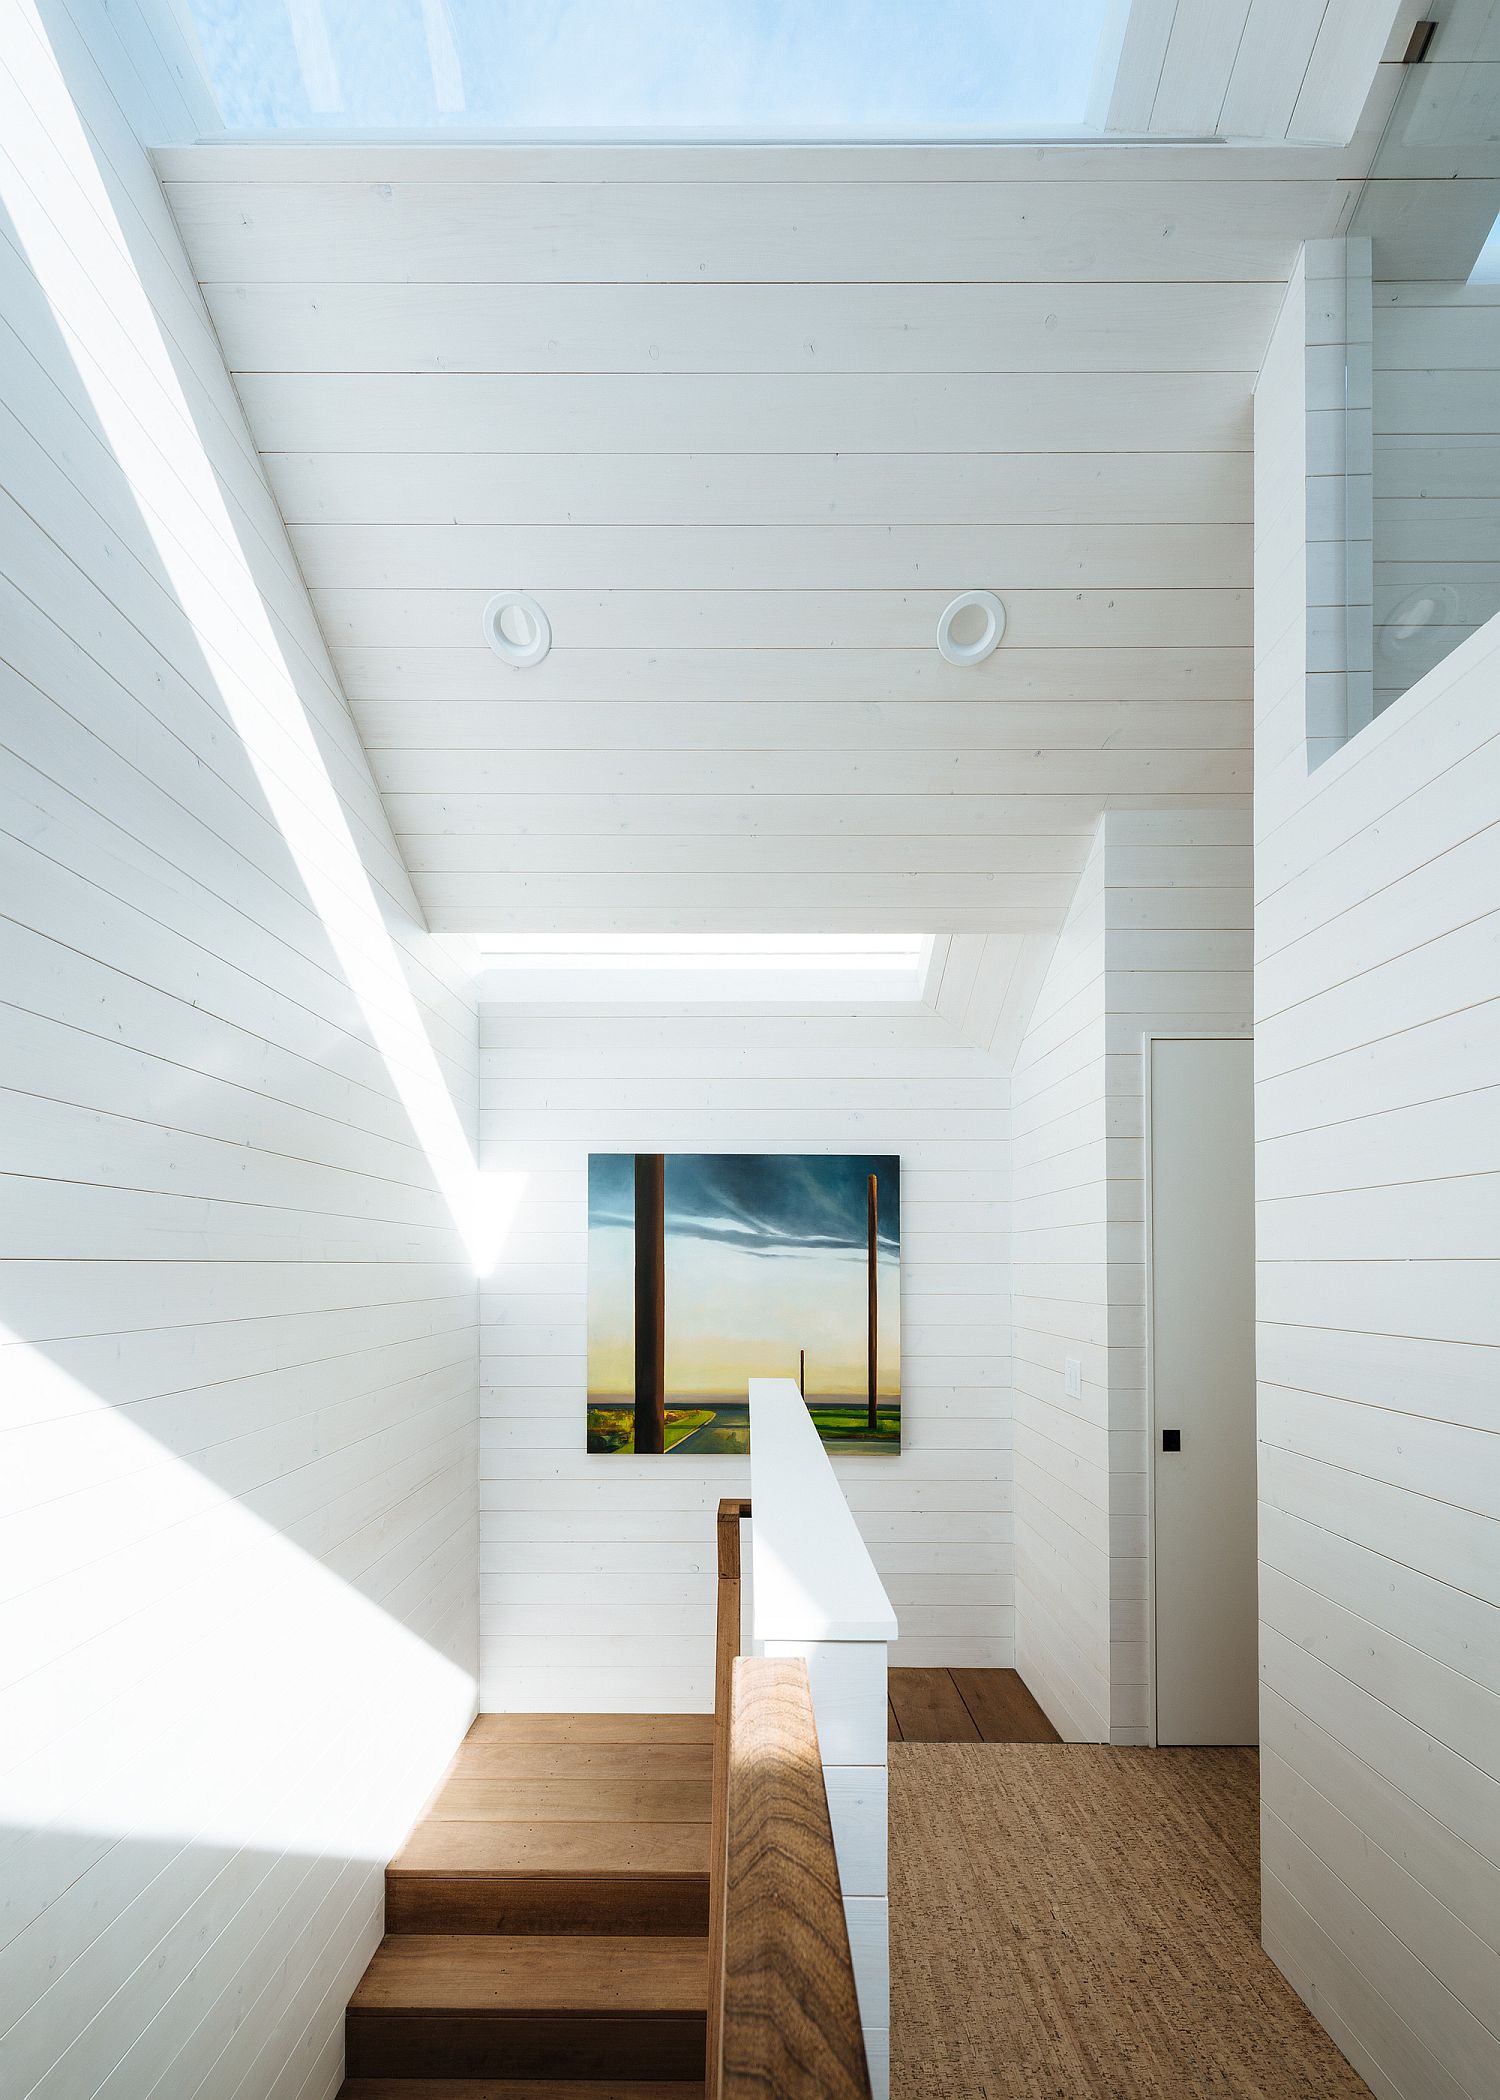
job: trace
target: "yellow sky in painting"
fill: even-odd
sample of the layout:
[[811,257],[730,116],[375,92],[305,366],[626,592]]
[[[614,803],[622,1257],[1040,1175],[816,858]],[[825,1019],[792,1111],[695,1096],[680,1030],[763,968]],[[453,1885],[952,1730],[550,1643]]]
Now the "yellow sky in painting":
[[[669,1396],[743,1397],[747,1377],[797,1375],[799,1348],[807,1350],[809,1394],[864,1393],[866,1380],[866,1256],[862,1249],[756,1255],[721,1241],[669,1234],[666,1247],[666,1381]],[[598,1396],[633,1392],[633,1233],[628,1229],[595,1225],[589,1235],[589,1390]],[[900,1392],[899,1262],[883,1254],[877,1272],[879,1324],[878,1381],[880,1393],[893,1398]]]

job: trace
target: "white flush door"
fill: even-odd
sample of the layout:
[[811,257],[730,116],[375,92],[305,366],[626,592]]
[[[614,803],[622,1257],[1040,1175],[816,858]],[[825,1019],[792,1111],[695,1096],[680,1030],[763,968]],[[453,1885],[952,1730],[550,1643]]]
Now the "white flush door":
[[1254,1327],[1253,1050],[1248,1039],[1156,1039],[1149,1044],[1150,1355],[1153,1423],[1155,1656],[1157,1741],[1163,1745],[1248,1744],[1258,1740]]

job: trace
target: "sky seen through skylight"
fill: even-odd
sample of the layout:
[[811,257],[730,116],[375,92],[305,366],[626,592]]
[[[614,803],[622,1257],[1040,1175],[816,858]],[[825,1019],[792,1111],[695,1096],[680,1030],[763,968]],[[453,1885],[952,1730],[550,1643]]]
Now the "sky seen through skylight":
[[692,135],[708,132],[773,137],[931,136],[1072,130],[1084,124],[1103,28],[1115,13],[1110,0],[1055,0],[1045,9],[1012,0],[696,0],[692,6],[662,0],[311,0],[189,0],[225,125],[245,131],[411,131]]

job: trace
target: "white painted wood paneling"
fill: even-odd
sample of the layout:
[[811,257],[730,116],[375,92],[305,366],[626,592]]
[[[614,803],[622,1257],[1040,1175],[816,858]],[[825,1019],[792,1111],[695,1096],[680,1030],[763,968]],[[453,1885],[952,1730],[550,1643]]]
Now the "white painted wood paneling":
[[1393,30],[1415,16],[1415,0],[1133,0],[1128,13],[1105,121],[1108,129],[1121,132],[1345,142],[1352,139],[1375,89],[1381,59],[1395,55]]
[[[127,121],[145,144],[152,147],[188,141],[219,131],[222,121],[188,11],[175,0],[125,0],[89,23],[96,54]],[[73,25],[62,24],[64,37]]]
[[[512,452],[501,475],[486,455],[290,452],[268,454],[267,468],[288,523],[427,523],[781,526],[839,521],[856,524],[1066,522],[1084,511],[1095,523],[1249,522],[1250,460],[1245,452],[1158,451],[1150,453],[848,452]],[[492,665],[484,689],[495,686]]]
[[[1496,287],[1393,281],[1375,287],[1373,340],[1374,516],[1374,707],[1381,710],[1500,608],[1500,496],[1490,472],[1500,458],[1496,398],[1500,393],[1500,301]],[[1419,632],[1407,634],[1399,617],[1429,591],[1438,611]]]
[[[482,1297],[481,1547],[483,1702],[490,1708],[704,1710],[710,1704],[714,1510],[720,1496],[748,1490],[748,1466],[736,1459],[588,1457],[584,1449],[587,1266],[586,1163],[590,1150],[891,1151],[903,1158],[903,1450],[900,1456],[834,1457],[835,1470],[904,1625],[894,1662],[1007,1666],[1012,1659],[1010,1596],[1006,1078],[998,1065],[935,1012],[913,1005],[854,1013],[790,1006],[691,1012],[664,1007],[481,1007],[483,1164],[517,1179],[517,1217],[500,1266]],[[538,1582],[566,1578],[546,1621],[519,1608]],[[627,1588],[653,1608],[618,1624],[607,1616]],[[916,1583],[908,1612],[897,1591]]]
[[[1142,1742],[1148,1733],[1144,1180],[1142,1038],[1149,1031],[1248,1033],[1250,1002],[1250,887],[1248,811],[1106,812],[1021,1042],[1013,1076],[1016,1623],[1018,1668],[1067,1739]],[[1068,1361],[1078,1365],[1078,1391],[1069,1392]]]
[[890,2006],[886,1761],[889,1645],[898,1633],[895,1613],[794,1379],[752,1377],[748,1382],[751,1426],[750,1483],[753,1517],[747,1528],[747,1616],[752,1653],[805,1659],[834,1832],[862,2025],[871,2057],[879,2064],[888,2050]]
[[830,283],[1208,281],[1236,283],[1286,274],[1288,242],[1324,217],[1336,186],[1322,173],[1265,183],[1246,159],[1221,161],[1219,181],[1182,181],[1150,156],[1124,188],[1115,173],[1023,146],[992,148],[987,181],[901,180],[902,147],[889,149],[879,213],[870,211],[870,182],[848,179],[836,156],[805,183],[757,177],[700,182],[692,165],[717,149],[680,149],[678,181],[592,178],[588,148],[577,149],[572,180],[542,184],[508,180],[508,148],[499,147],[485,180],[440,168],[441,146],[425,148],[426,178],[344,179],[339,148],[326,149],[322,181],[280,172],[276,148],[262,149],[257,180],[221,179],[216,147],[173,153],[165,187],[202,280],[235,285],[368,281],[372,253],[387,258],[391,282],[630,283]]
[[[1056,933],[1102,806],[1196,806],[1244,794],[1250,546],[1246,484],[1249,389],[1301,237],[1335,227],[1369,152],[1096,147],[838,149],[284,146],[166,151],[159,162],[429,920],[452,929],[936,929],[1008,939]],[[536,672],[512,673],[481,646],[478,617],[491,590],[518,581],[545,598],[555,647]],[[942,664],[932,638],[947,598],[980,583],[1002,591],[1010,618],[1003,649],[974,672]]]
[[333,2094],[341,2081],[343,2004],[381,1930],[384,1863],[444,1765],[474,1706],[476,1284],[435,1164],[475,1123],[475,1015],[465,967],[424,926],[176,234],[134,127],[159,138],[191,85],[152,47],[136,5],[70,12],[6,0],[0,153],[5,331],[0,356],[0,848],[5,889],[2,1347],[5,1664],[0,1671],[0,1872],[8,1905],[0,2009],[8,2093]]
[[[503,148],[506,180],[530,183],[627,181],[644,185],[773,183],[789,190],[809,184],[890,181],[930,184],[1020,182],[1159,182],[1163,174],[1162,156],[1130,150],[1115,140],[1082,138],[1061,142],[848,144],[831,153],[827,144],[723,144],[705,152],[676,143],[507,142]],[[357,183],[493,182],[498,163],[494,143],[432,143],[361,139],[336,142],[278,138],[271,161],[262,142],[220,137],[211,141],[211,159],[201,144],[163,148],[153,156],[163,183],[214,181],[319,182],[336,167],[342,180]],[[1199,184],[1250,179],[1345,180],[1353,164],[1347,149],[1267,142],[1259,144],[1252,163],[1215,143],[1175,143],[1171,158],[1171,178]]]
[[[1110,1734],[1108,1444],[1100,1403],[1107,1390],[1105,1071],[1104,839],[1099,828],[1019,1049],[1013,1079],[1013,1356],[1016,1643],[1017,1667],[1066,1740],[1108,1740]],[[1075,1360],[1089,1382],[1064,1407],[1065,1363]]]
[[[1311,676],[1302,566],[1283,559],[1302,529],[1296,500],[1280,497],[1282,522],[1261,542],[1270,573],[1257,674],[1257,733],[1270,761],[1256,791],[1256,965],[1265,1945],[1380,2096],[1479,2095],[1500,2082],[1495,1986],[1500,1859],[1496,1852],[1497,1592],[1495,1257],[1500,1225],[1492,1142],[1500,985],[1492,928],[1500,865],[1494,816],[1500,773],[1491,707],[1500,635],[1493,620],[1311,772],[1296,729],[1311,716],[1301,686]],[[1304,315],[1290,302],[1257,394],[1258,474],[1289,484],[1307,399]]]

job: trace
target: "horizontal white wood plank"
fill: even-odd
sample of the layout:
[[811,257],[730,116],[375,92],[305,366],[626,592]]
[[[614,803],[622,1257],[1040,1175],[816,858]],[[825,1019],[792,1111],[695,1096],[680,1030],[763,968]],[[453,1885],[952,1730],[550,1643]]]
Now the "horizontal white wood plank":
[[[417,453],[387,450],[377,432],[368,451],[271,451],[264,462],[287,523],[386,524],[764,525],[1059,522],[1132,523],[1249,522],[1249,458],[1243,450],[842,452],[770,450],[762,452],[607,451]],[[1444,467],[1449,479],[1475,471],[1469,454]]]
[[878,213],[869,212],[869,190],[859,182],[778,183],[769,195],[760,183],[630,184],[475,182],[166,182],[167,195],[200,278],[233,282],[368,280],[375,247],[390,278],[411,281],[567,282],[844,281],[848,282],[1163,279],[1285,279],[1299,238],[1328,217],[1332,184],[1242,179],[1207,185],[1168,180],[1133,182],[1126,194],[1112,181],[884,184]]
[[588,452],[889,452],[894,428],[912,451],[962,452],[983,441],[985,451],[1222,452],[1249,446],[1252,373],[1130,373],[1114,376],[1105,389],[1094,375],[1042,371],[1017,374],[685,375],[674,377],[239,373],[236,380],[261,445],[268,452],[348,453],[379,433],[379,450],[411,454],[443,451]]
[[239,371],[642,373],[1086,370],[1244,370],[1246,342],[1268,336],[1280,297],[1275,284],[964,283],[658,284],[556,282],[517,298],[511,286],[479,282],[242,283],[209,281],[204,292],[228,363]]

